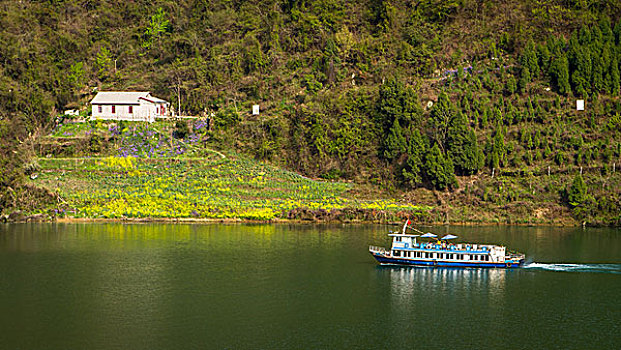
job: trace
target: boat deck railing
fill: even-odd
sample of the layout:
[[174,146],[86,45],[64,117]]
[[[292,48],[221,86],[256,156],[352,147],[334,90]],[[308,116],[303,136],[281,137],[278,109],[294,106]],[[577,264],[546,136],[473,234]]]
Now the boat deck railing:
[[466,244],[459,244],[443,245],[432,243],[418,243],[413,245],[410,247],[404,249],[409,250],[413,250],[411,249],[419,250],[435,252],[453,252],[476,253],[490,253],[494,249],[493,245]]
[[369,251],[372,252],[382,254],[388,254],[388,250],[385,249],[385,248],[377,246],[369,246]]

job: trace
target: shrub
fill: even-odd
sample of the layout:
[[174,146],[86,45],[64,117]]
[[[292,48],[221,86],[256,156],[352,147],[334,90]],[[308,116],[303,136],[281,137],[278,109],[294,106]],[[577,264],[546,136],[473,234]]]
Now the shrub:
[[189,128],[187,122],[184,120],[180,120],[175,123],[175,130],[173,134],[174,137],[178,139],[184,139],[188,136],[189,132]]

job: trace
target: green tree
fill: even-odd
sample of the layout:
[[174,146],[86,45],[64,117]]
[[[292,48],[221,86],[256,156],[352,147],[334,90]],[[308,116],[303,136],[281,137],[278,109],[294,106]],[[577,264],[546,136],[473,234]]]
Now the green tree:
[[437,103],[432,107],[429,124],[434,142],[439,145],[442,150],[446,150],[446,145],[449,128],[451,122],[454,117],[454,112],[453,107],[448,96],[445,92],[440,93]]
[[82,88],[84,84],[85,71],[83,62],[77,62],[73,64],[72,64],[69,70],[69,74],[68,78],[70,82],[73,86],[73,88],[78,90]]
[[521,71],[520,78],[518,84],[519,89],[521,93],[525,93],[527,89],[527,87],[531,80],[531,75],[530,71],[528,67],[523,67]]
[[569,66],[566,54],[553,60],[550,66],[550,73],[552,82],[555,84],[560,94],[565,95],[569,94],[571,91],[571,87],[569,81]]
[[150,48],[155,40],[159,40],[162,34],[166,32],[169,28],[169,21],[166,17],[166,14],[160,6],[152,17],[150,22],[144,34],[145,35],[145,39],[141,45],[146,48]]
[[454,172],[453,164],[450,158],[444,155],[436,143],[427,154],[425,162],[425,174],[433,186],[435,188],[439,190],[449,189],[455,187],[457,183]]
[[395,118],[393,125],[385,142],[384,154],[384,158],[391,160],[395,160],[401,154],[406,152],[407,142],[400,125],[398,120]]
[[417,128],[410,131],[410,137],[407,148],[408,157],[402,170],[402,174],[407,184],[414,187],[422,182],[423,169],[424,165],[423,161],[426,150],[426,143],[424,137]]
[[570,188],[568,192],[568,200],[571,207],[575,207],[581,204],[585,200],[587,193],[587,187],[582,176],[578,174],[574,179]]
[[[244,37],[243,44],[243,66],[245,74],[250,74],[256,72],[260,72],[268,66],[269,62],[267,57],[263,53],[261,44],[254,34],[250,33]],[[321,82],[317,81],[315,75],[311,74],[308,74],[304,77],[306,85],[310,92],[314,92],[320,89],[322,85]],[[315,91],[315,85],[320,86]]]
[[422,111],[416,94],[413,89],[406,87],[397,79],[393,77],[386,80],[384,84],[380,85],[379,92],[379,97],[376,108],[376,120],[386,134],[394,124],[394,120],[398,120],[403,126],[407,123],[412,122],[417,125],[420,123],[420,118]]
[[610,76],[611,76],[610,89],[609,93],[614,96],[618,96],[621,86],[621,81],[618,62],[616,58],[611,61]]
[[448,153],[453,162],[457,174],[464,175],[470,175],[475,174],[479,171],[483,164],[484,158],[483,154],[477,143],[476,134],[470,127],[467,119],[464,115],[460,113],[451,121],[448,132],[448,138],[447,147]]
[[501,129],[502,128],[498,128],[489,147],[489,152],[487,155],[488,159],[487,162],[490,168],[499,169],[505,162],[507,149],[505,145],[504,139],[504,135]]
[[510,95],[515,93],[517,89],[517,84],[515,78],[512,76],[511,76],[507,79],[506,86],[506,90]]
[[[520,62],[523,68],[528,68],[530,74],[534,77],[538,76],[539,71],[539,67],[536,46],[531,38],[524,49],[520,58]],[[532,78],[529,76],[528,81]]]
[[98,74],[100,78],[104,78],[108,74],[112,64],[112,60],[110,51],[106,47],[102,47],[98,53],[96,57],[96,66],[98,69]]

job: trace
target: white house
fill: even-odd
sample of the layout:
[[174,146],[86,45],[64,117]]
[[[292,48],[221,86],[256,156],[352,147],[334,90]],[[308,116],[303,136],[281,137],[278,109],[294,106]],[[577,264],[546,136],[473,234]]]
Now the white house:
[[138,121],[145,121],[152,122],[157,118],[168,117],[170,103],[164,100],[154,97],[148,92],[103,91],[98,93],[91,102],[93,119],[115,120]]

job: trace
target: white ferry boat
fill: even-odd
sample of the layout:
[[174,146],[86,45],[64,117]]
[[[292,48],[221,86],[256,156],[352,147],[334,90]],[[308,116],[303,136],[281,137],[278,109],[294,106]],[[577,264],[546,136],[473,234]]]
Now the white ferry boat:
[[[393,237],[391,250],[382,247],[370,246],[369,251],[380,264],[414,265],[421,266],[454,267],[480,267],[511,268],[518,267],[524,264],[525,254],[507,252],[507,247],[487,244],[458,243],[454,244],[452,240],[458,237],[453,235],[446,235],[438,240],[436,235],[432,233],[424,233],[410,227],[408,219],[401,233],[390,232],[389,236]],[[422,242],[417,242],[417,238],[427,238],[436,239],[436,241]],[[406,234],[407,227],[421,234]]]

